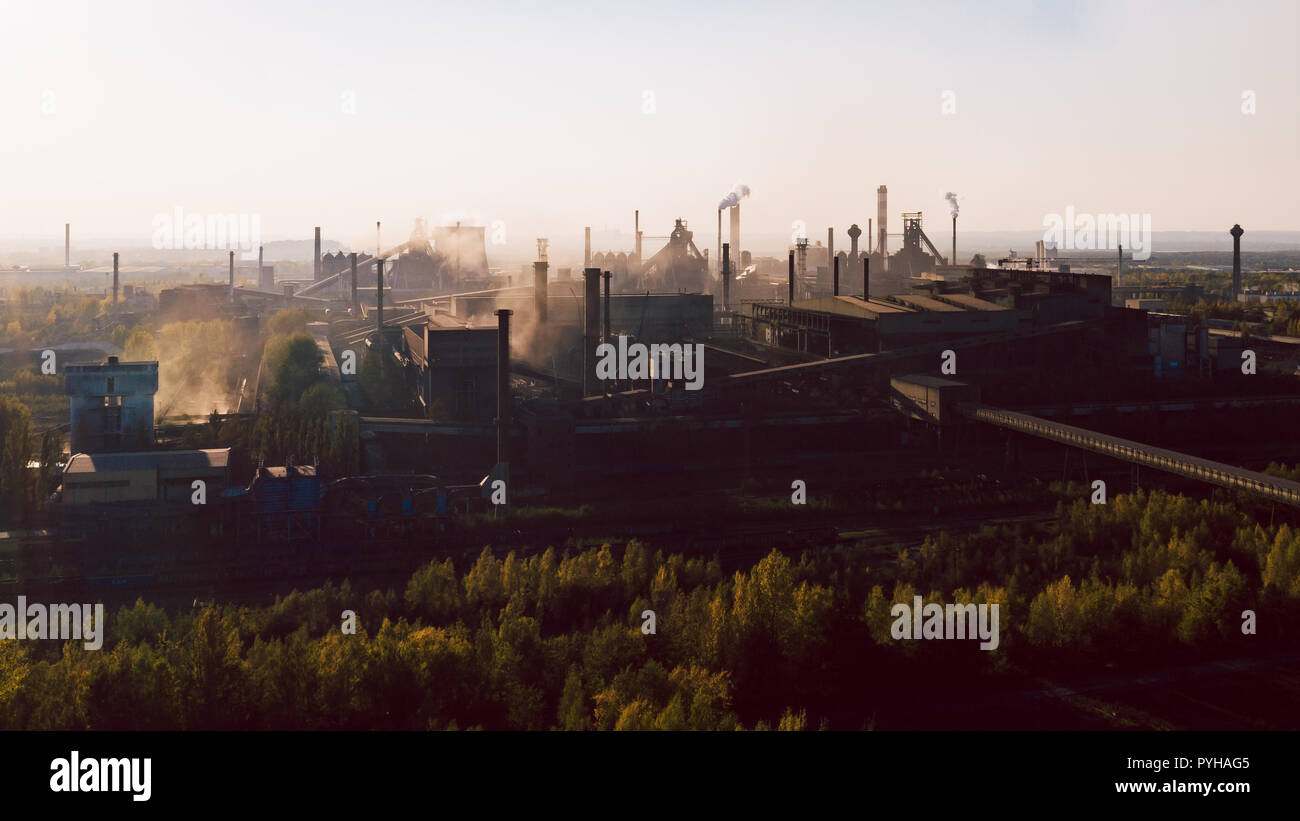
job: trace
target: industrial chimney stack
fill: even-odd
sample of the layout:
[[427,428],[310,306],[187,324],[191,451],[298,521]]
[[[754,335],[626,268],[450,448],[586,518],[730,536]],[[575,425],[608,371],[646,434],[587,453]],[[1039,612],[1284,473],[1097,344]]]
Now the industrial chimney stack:
[[543,260],[534,261],[534,299],[536,320],[544,325],[547,321],[548,287],[548,262]]
[[321,227],[315,227],[314,246],[314,256],[313,281],[319,281],[322,277],[321,252]]
[[592,396],[599,392],[599,381],[596,377],[596,355],[600,330],[600,269],[588,266],[584,271],[584,325],[583,336],[584,350],[583,363],[584,369],[583,374],[584,396]]
[[274,291],[274,277],[266,278],[264,262],[264,247],[259,244],[258,253],[258,275],[257,277],[259,290],[270,291]]
[[793,306],[795,284],[795,253],[792,249],[789,253],[788,280],[788,305]]
[[234,252],[232,249],[229,253],[229,270],[228,274],[230,294],[233,301],[235,292],[234,269],[235,269],[234,256]]
[[[508,309],[498,309],[494,312],[498,319],[497,408],[496,420],[497,430],[497,462],[508,472],[508,464],[510,460],[509,447],[512,401],[509,376],[510,366],[510,318],[513,312]],[[508,482],[507,477],[497,477],[503,479]]]
[[1241,262],[1240,253],[1240,238],[1245,233],[1239,224],[1234,224],[1230,232],[1233,238],[1233,263],[1232,286],[1235,300],[1242,292]]
[[114,252],[113,257],[113,271],[112,294],[112,302],[115,306],[118,302],[119,282],[119,256],[118,252]]
[[878,187],[877,246],[882,257],[882,264],[885,270],[888,270],[887,233],[887,188],[884,184]]
[[350,255],[351,273],[351,280],[350,284],[352,312],[354,318],[360,318],[360,310],[358,294],[357,271],[357,253],[353,251]]
[[957,263],[956,238],[957,232],[957,216],[952,216],[952,255],[950,264],[955,266]]
[[833,296],[839,297],[840,273],[840,267],[838,257],[833,257]]
[[724,243],[721,247],[722,285],[722,303],[723,311],[728,311],[730,303],[729,298],[729,291],[731,275],[730,262],[730,247],[729,243]]
[[381,257],[376,259],[377,281],[377,305],[376,309],[377,319],[376,327],[378,336],[377,340],[378,349],[382,355],[384,346],[383,323],[383,291],[384,283],[383,279],[384,261]]
[[733,250],[739,259],[741,252],[740,227],[740,217],[739,202],[735,205],[731,206],[730,213],[730,243]]
[[591,228],[586,226],[585,231],[584,260],[584,271],[591,266]]

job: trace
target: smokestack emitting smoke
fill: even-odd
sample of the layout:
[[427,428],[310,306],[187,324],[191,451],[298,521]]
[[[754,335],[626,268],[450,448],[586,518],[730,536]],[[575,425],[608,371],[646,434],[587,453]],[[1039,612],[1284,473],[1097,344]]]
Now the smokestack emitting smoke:
[[1245,233],[1239,224],[1234,224],[1230,232],[1233,238],[1233,266],[1232,285],[1234,297],[1241,294],[1242,290],[1242,285],[1240,251],[1240,237]]
[[70,268],[70,223],[65,223],[65,268]]
[[584,260],[584,270],[591,266],[591,228],[586,226],[585,231]]
[[749,196],[751,191],[748,185],[741,183],[734,185],[732,190],[720,200],[718,208],[723,209],[730,208],[730,245],[738,257],[741,253],[740,230],[740,215],[739,208],[740,200]]
[[319,226],[314,229],[314,243],[313,280],[318,281],[322,278],[321,257],[321,229]]
[[113,271],[112,294],[112,301],[114,305],[118,302],[119,278],[119,256],[118,252],[114,252],[113,257]]
[[600,325],[600,284],[599,279],[601,272],[598,268],[586,267],[584,273],[584,396],[595,395],[598,391],[599,381],[596,376],[597,359],[596,355]]

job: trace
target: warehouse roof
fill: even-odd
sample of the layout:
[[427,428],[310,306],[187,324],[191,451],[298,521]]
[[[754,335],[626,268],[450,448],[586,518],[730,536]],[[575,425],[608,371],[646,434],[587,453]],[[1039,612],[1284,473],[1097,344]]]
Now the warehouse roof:
[[156,469],[169,472],[179,472],[195,470],[220,470],[228,467],[231,448],[196,450],[89,454],[79,453],[71,457],[64,471],[65,475],[148,470]]

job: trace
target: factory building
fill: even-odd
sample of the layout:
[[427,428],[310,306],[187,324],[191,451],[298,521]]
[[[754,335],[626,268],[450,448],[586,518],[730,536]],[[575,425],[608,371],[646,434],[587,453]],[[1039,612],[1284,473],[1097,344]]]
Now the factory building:
[[259,468],[246,494],[252,497],[256,523],[256,537],[258,542],[279,541],[318,540],[320,536],[320,516],[324,485],[315,466],[288,464],[284,466]]
[[73,453],[100,453],[143,449],[153,446],[154,420],[154,397],[158,389],[158,362],[120,362],[116,356],[109,356],[105,364],[72,364],[65,367],[65,390],[70,399],[71,449]]
[[58,500],[65,507],[108,505],[126,515],[133,505],[164,503],[188,508],[193,505],[194,481],[204,481],[206,498],[214,501],[229,485],[230,448],[201,450],[89,454],[80,452],[72,456],[64,470]]
[[795,301],[792,306],[758,303],[750,305],[750,315],[736,317],[742,334],[750,340],[766,346],[785,348],[817,356],[834,356],[873,352],[919,344],[941,338],[1015,331],[1026,318],[1027,313],[963,294],[941,296],[911,295],[888,296],[864,300],[856,296],[825,296]]
[[404,343],[403,352],[409,380],[427,418],[466,421],[491,421],[496,409],[497,328],[476,326],[442,315],[435,315],[421,325],[403,327]]

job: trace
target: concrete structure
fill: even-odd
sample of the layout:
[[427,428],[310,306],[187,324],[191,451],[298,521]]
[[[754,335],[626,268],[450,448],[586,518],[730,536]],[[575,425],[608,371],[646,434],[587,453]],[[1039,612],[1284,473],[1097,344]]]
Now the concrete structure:
[[497,402],[496,368],[499,329],[482,325],[474,327],[442,315],[428,318],[424,325],[403,327],[408,362],[417,397],[424,409],[426,418],[447,420],[489,422],[493,417]]
[[911,418],[939,425],[950,425],[962,421],[964,417],[957,413],[956,406],[960,403],[979,403],[980,391],[978,386],[924,374],[911,374],[890,379],[891,401],[895,408]]
[[59,504],[71,506],[96,505],[119,505],[134,503],[167,503],[192,506],[195,480],[204,480],[207,501],[212,504],[229,485],[229,448],[219,449],[98,454],[75,453],[63,472]]
[[158,362],[119,362],[117,357],[110,356],[105,364],[73,364],[65,366],[65,390],[70,399],[71,421],[71,449],[73,453],[95,453],[139,450],[153,446],[154,397],[158,389]]
[[1233,298],[1237,300],[1243,291],[1242,284],[1240,250],[1240,238],[1245,233],[1239,224],[1235,224],[1229,232],[1233,238],[1233,265],[1232,282]]

